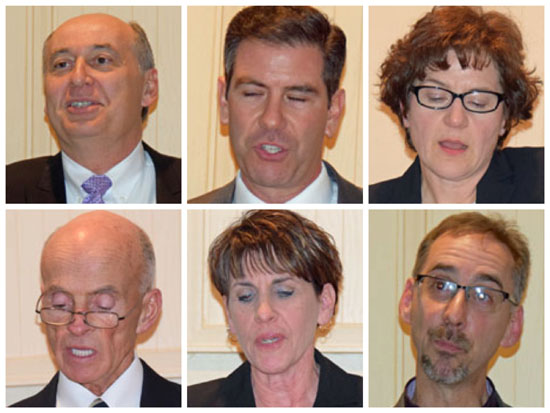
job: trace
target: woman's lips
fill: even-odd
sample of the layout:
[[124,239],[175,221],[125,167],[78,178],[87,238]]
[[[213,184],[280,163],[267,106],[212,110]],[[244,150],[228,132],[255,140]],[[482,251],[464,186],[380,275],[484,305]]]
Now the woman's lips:
[[469,147],[462,142],[458,140],[443,140],[438,142],[441,149],[446,153],[452,155],[458,155],[464,153],[467,149]]
[[265,349],[275,349],[279,348],[282,344],[285,338],[282,334],[263,334],[255,338],[255,344],[259,347]]

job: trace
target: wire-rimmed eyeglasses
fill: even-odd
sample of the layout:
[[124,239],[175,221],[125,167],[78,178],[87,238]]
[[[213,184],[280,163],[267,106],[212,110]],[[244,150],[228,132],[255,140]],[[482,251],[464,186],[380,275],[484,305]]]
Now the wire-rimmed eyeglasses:
[[39,298],[36,303],[35,312],[40,315],[40,319],[44,324],[56,326],[62,326],[71,324],[74,320],[76,315],[81,315],[84,319],[84,323],[91,327],[108,329],[117,327],[122,319],[123,320],[137,307],[137,303],[123,316],[119,316],[119,314],[115,312],[102,310],[80,311],[74,311],[63,308],[59,308],[54,306],[40,308],[41,301],[45,294],[44,292]]
[[510,301],[513,305],[520,305],[516,301],[511,298],[510,294],[504,291],[490,287],[477,285],[469,286],[464,286],[452,281],[429,275],[421,274],[415,276],[416,283],[420,285],[422,293],[431,299],[438,302],[447,302],[451,301],[461,288],[465,291],[465,296],[469,303],[473,305],[478,310],[486,312],[494,312],[506,300]]
[[464,108],[470,112],[479,113],[489,113],[495,111],[504,99],[504,94],[491,91],[481,90],[473,90],[462,94],[458,94],[444,88],[436,86],[411,86],[410,90],[416,97],[418,103],[424,107],[435,110],[443,110],[449,108],[453,103],[456,98],[460,99]]

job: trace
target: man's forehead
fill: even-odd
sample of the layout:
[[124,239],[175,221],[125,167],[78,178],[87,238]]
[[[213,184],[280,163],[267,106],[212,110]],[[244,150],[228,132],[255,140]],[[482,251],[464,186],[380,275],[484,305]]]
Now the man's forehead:
[[47,46],[50,53],[56,52],[60,49],[75,47],[102,45],[108,46],[112,48],[118,48],[122,46],[131,44],[132,40],[135,35],[130,25],[113,16],[102,14],[93,14],[75,17],[61,24],[51,35],[47,42]]

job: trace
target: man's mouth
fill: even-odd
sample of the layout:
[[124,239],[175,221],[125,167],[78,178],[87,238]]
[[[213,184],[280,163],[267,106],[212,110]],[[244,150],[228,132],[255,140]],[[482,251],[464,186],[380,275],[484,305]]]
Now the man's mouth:
[[272,338],[267,339],[263,339],[260,341],[264,344],[270,344],[278,341],[281,339],[278,337],[274,337]]
[[261,146],[261,150],[262,149],[270,154],[274,154],[278,153],[282,151],[282,148],[279,147],[275,145],[267,144],[262,144]]
[[89,106],[93,104],[93,102],[91,101],[72,101],[74,102],[70,102],[68,106],[70,107],[79,108],[84,108]]
[[77,357],[88,357],[94,354],[94,350],[90,349],[81,349],[71,348],[70,350],[72,355],[73,355]]

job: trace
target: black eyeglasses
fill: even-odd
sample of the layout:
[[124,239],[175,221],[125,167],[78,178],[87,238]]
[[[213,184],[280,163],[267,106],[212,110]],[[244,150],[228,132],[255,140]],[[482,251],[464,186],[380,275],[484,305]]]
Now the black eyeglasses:
[[422,289],[421,292],[431,299],[438,302],[450,302],[460,289],[464,289],[466,298],[473,306],[477,310],[484,312],[495,312],[506,299],[514,305],[519,305],[516,301],[511,298],[509,293],[501,290],[485,286],[464,286],[452,281],[429,275],[417,274],[415,277],[416,283],[420,285]]
[[456,98],[460,99],[464,108],[470,112],[479,113],[489,113],[495,111],[504,99],[504,94],[491,91],[479,90],[474,90],[460,94],[455,93],[447,89],[435,86],[411,86],[410,90],[416,97],[419,104],[424,107],[435,110],[443,110],[449,108],[453,103]]
[[40,304],[44,294],[42,294],[39,298],[36,304],[35,312],[40,315],[41,320],[44,324],[56,326],[62,326],[71,324],[74,320],[75,315],[82,315],[84,319],[84,323],[91,327],[107,329],[115,328],[119,325],[119,321],[123,320],[136,308],[137,303],[123,316],[119,316],[118,313],[107,311],[99,311],[95,310],[91,311],[74,311],[63,308],[51,307],[46,307],[40,308]]

